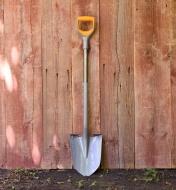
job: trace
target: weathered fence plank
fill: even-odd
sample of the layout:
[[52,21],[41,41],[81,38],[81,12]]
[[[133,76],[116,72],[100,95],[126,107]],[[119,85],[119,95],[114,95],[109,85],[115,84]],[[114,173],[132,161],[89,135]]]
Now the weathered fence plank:
[[119,62],[117,52],[117,32],[118,24],[117,26],[118,21],[117,14],[119,3],[115,0],[106,0],[100,2],[100,60],[100,64],[101,98],[101,131],[103,135],[103,167],[108,168],[119,168],[119,138],[118,117],[117,119],[118,113],[118,87],[119,83],[118,79],[119,75]]
[[41,5],[41,1],[36,2],[36,1],[29,0],[24,2],[16,1],[4,1],[4,14],[5,34],[5,53],[4,64],[5,68],[4,72],[5,76],[6,98],[6,129],[7,147],[6,145],[7,162],[6,167],[38,167],[40,164],[42,153],[41,149],[42,147],[42,111],[41,107],[42,97],[41,78],[42,80],[41,69],[41,13],[40,9]]
[[71,168],[71,158],[69,144],[69,136],[72,132],[72,119],[71,96],[71,34],[71,9],[70,11],[71,4],[70,0],[67,1],[56,0],[52,1],[47,1],[43,3],[43,11],[42,38],[43,74],[44,114],[43,113],[44,121],[44,158],[42,163],[44,168]]
[[52,1],[44,0],[42,9],[43,9],[42,13],[43,17],[42,22],[42,49],[43,81],[43,131],[44,141],[42,165],[43,168],[56,168],[56,164],[55,155],[56,151],[54,147],[53,140],[54,142],[55,129],[57,124],[56,117],[56,107],[57,103],[56,94],[56,62],[54,62],[53,42],[53,12]]
[[[23,136],[22,132],[22,128],[23,122],[22,124],[23,117],[22,104],[20,91],[21,85],[21,68],[20,70],[21,62],[20,58],[21,54],[21,45],[20,41],[21,23],[21,7],[19,1],[10,1],[6,0],[8,1],[4,1],[4,8],[5,42],[5,57],[6,61],[5,66],[8,71],[9,72],[5,72],[6,77],[5,81],[6,91],[6,131],[7,145],[6,150],[7,158],[6,163],[8,167],[19,167],[22,162],[21,147]],[[15,51],[15,63],[13,63],[11,55]]]
[[173,133],[172,138],[173,136],[172,154],[172,167],[175,168],[176,166],[176,112],[175,114],[176,106],[176,1],[174,1],[172,0],[172,12],[171,10],[172,18],[172,27],[170,28],[172,35],[172,39],[170,43],[171,47],[171,61],[172,59],[171,66],[171,86],[172,104],[172,125]]
[[33,76],[33,61],[34,57],[33,52],[31,45],[32,45],[31,32],[32,34],[31,25],[31,14],[32,16],[31,7],[31,1],[29,0],[30,1],[25,1],[20,5],[21,7],[21,16],[20,14],[21,20],[21,34],[20,38],[21,42],[21,59],[20,59],[22,67],[21,74],[21,82],[22,80],[21,87],[21,93],[23,112],[23,126],[24,138],[23,147],[22,151],[25,152],[26,158],[25,164],[29,167],[32,167],[32,141],[33,121],[33,113],[34,109],[33,104],[33,92],[34,90],[33,85],[34,81]]
[[170,38],[170,1],[164,0],[162,1],[136,1],[135,9],[135,68],[134,72],[135,84],[135,160],[136,168],[151,167],[171,167],[171,96],[170,73],[170,55],[169,57],[170,50],[169,46]]
[[23,66],[21,60],[22,49],[21,42],[22,41],[21,36],[21,17],[22,7],[20,1],[10,1],[6,0],[8,1],[4,1],[4,7],[5,41],[5,60],[6,58],[5,65],[6,69],[4,72],[5,76],[6,96],[6,132],[7,144],[6,151],[7,157],[6,159],[7,167],[16,167],[25,166],[25,153],[23,152],[24,148],[24,139],[23,128],[23,99],[21,91],[22,91],[22,80]]
[[1,140],[0,147],[0,167],[4,167],[5,166],[6,158],[6,144],[5,121],[5,104],[4,79],[3,69],[4,63],[4,0],[0,0],[0,136]]
[[53,39],[54,44],[53,48],[54,56],[54,62],[56,66],[56,71],[55,75],[56,79],[56,111],[57,109],[56,116],[57,122],[55,134],[55,139],[56,157],[57,167],[61,169],[66,168],[71,168],[71,160],[69,140],[70,135],[72,132],[72,109],[71,104],[72,106],[71,97],[72,99],[71,82],[72,73],[71,66],[71,35],[71,0],[53,0],[53,35],[54,41]]
[[77,24],[77,17],[85,15],[96,16],[96,23],[97,27],[95,32],[91,38],[90,42],[90,46],[88,72],[89,88],[88,86],[89,100],[89,125],[91,133],[100,133],[100,97],[99,64],[99,0],[88,0],[84,1],[78,0],[72,0],[72,16],[71,14],[72,21],[72,89],[73,111],[73,133],[78,134],[82,132],[83,118],[83,112],[82,105],[83,100],[82,96],[83,68],[83,58],[82,41],[81,37],[78,33]]
[[[135,152],[134,151],[134,141],[135,143],[134,134],[135,130],[134,121],[135,117],[134,116],[135,111],[134,108],[134,67],[133,69],[134,63],[134,13],[133,15],[134,7],[134,1],[128,0],[119,0],[118,12],[117,31],[117,40],[114,42],[117,43],[117,54],[119,63],[118,70],[113,74],[118,75],[118,95],[117,99],[118,107],[118,113],[117,120],[118,118],[119,136],[119,164],[120,168],[134,168],[134,162],[135,164],[134,156]],[[117,75],[116,78],[117,81]]]
[[32,145],[32,160],[35,166],[35,167],[39,167],[41,163],[43,151],[43,128],[42,123],[43,125],[42,118],[42,53],[41,49],[42,35],[41,37],[42,31],[41,32],[42,28],[41,29],[42,23],[42,0],[31,0],[31,44],[32,52],[31,56],[29,53],[28,57],[32,56],[34,57],[30,60],[33,61],[32,67],[33,65],[33,84],[30,85],[33,85],[33,118]]

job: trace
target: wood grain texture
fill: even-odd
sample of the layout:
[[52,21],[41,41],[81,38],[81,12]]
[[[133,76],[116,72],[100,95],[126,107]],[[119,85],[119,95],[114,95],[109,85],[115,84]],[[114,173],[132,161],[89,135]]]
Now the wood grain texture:
[[170,43],[171,47],[171,87],[172,105],[172,127],[173,131],[172,136],[173,140],[172,151],[172,167],[175,168],[176,166],[176,135],[175,137],[176,131],[176,112],[175,114],[176,106],[176,1],[172,0],[171,9],[172,19],[171,34],[172,38]]
[[119,138],[118,117],[117,119],[118,113],[118,91],[119,79],[118,81],[119,75],[119,62],[117,52],[117,33],[118,19],[117,17],[119,5],[119,1],[113,0],[106,0],[100,2],[100,57],[100,66],[101,96],[100,94],[101,100],[101,132],[103,136],[103,168],[119,168]]
[[0,147],[0,167],[4,167],[5,166],[6,158],[6,137],[5,128],[5,103],[4,80],[3,72],[4,60],[4,1],[2,0],[0,0],[0,136],[1,140]]
[[54,58],[53,45],[54,44],[53,37],[53,12],[52,1],[44,0],[42,4],[42,49],[43,81],[43,131],[44,143],[43,152],[42,167],[45,168],[56,168],[55,151],[53,140],[54,140],[55,130],[57,125],[56,116],[57,97],[56,92],[56,62],[54,62]]
[[170,44],[169,46],[170,38],[170,5],[171,1],[167,0],[159,1],[153,0],[151,1],[136,1],[135,8],[135,70],[134,74],[135,82],[135,160],[136,168],[151,167],[159,168],[171,167],[171,134],[172,130],[171,123],[171,96],[170,73]]
[[8,1],[4,1],[4,7],[5,41],[5,60],[6,58],[5,65],[6,69],[4,72],[5,76],[6,98],[6,134],[7,144],[6,151],[7,155],[6,166],[11,168],[18,167],[24,165],[24,158],[22,154],[23,142],[23,109],[21,92],[22,82],[22,77],[21,79],[22,72],[21,51],[22,47],[21,46],[21,15],[22,7],[19,1],[10,1],[6,0]]
[[40,167],[43,154],[43,136],[42,105],[42,55],[42,51],[41,47],[42,39],[41,33],[42,35],[42,5],[43,1],[41,0],[31,0],[31,38],[32,44],[31,42],[32,52],[33,59],[32,57],[33,64],[33,68],[32,66],[33,72],[33,118],[32,143],[32,157],[33,163],[35,167]]
[[62,169],[71,167],[71,158],[69,144],[69,136],[72,132],[72,127],[71,86],[71,4],[70,0],[65,1],[58,0],[48,1],[43,3],[43,10],[42,33],[42,51],[43,73],[43,111],[44,143],[44,157],[41,165],[45,168],[58,168]]
[[82,85],[83,79],[83,61],[82,38],[78,33],[77,24],[77,17],[79,16],[88,15],[96,17],[96,24],[97,26],[95,32],[90,40],[90,49],[88,59],[88,86],[89,84],[88,90],[89,96],[88,94],[89,104],[88,102],[89,108],[89,131],[92,133],[100,133],[100,92],[99,69],[99,0],[88,0],[84,1],[78,0],[72,0],[72,13],[71,17],[72,19],[72,89],[73,111],[73,133],[79,134],[82,132],[83,120],[83,95],[82,91],[83,91]]
[[6,150],[7,158],[7,162],[6,167],[12,168],[21,167],[31,168],[32,167],[39,167],[42,154],[41,150],[42,144],[42,111],[41,107],[42,99],[42,86],[41,63],[41,8],[41,1],[27,0],[29,1],[6,1],[4,4],[4,22],[6,26],[5,29],[5,60],[4,62],[6,70],[4,71],[5,75],[6,101],[6,132],[7,146]]
[[135,113],[134,106],[134,48],[134,13],[133,15],[134,7],[134,2],[130,0],[120,0],[117,13],[118,13],[117,36],[117,40],[115,41],[117,44],[117,53],[119,64],[119,69],[113,74],[118,75],[118,95],[117,99],[118,103],[118,114],[119,140],[119,164],[120,168],[134,168],[134,162],[135,164],[134,155],[135,155],[134,148],[135,139],[134,138],[135,127],[134,118],[135,120],[134,113]]
[[20,5],[21,7],[21,34],[20,38],[21,42],[21,63],[22,67],[21,72],[21,95],[20,93],[22,104],[23,110],[23,140],[22,145],[23,143],[23,147],[21,150],[25,156],[26,161],[25,162],[26,167],[34,167],[32,160],[32,142],[33,120],[33,109],[34,111],[33,102],[33,85],[34,81],[33,74],[33,59],[34,57],[32,48],[32,44],[31,33],[32,33],[31,22],[32,15],[31,8],[32,1],[28,0],[30,1],[25,1]]
[[57,122],[54,139],[55,140],[56,158],[57,168],[63,169],[64,168],[71,168],[71,158],[69,140],[70,135],[72,132],[72,101],[71,80],[72,76],[71,63],[72,56],[71,55],[71,0],[53,0],[53,36],[54,40],[53,41],[54,63],[56,66],[55,78],[56,80],[56,116]]

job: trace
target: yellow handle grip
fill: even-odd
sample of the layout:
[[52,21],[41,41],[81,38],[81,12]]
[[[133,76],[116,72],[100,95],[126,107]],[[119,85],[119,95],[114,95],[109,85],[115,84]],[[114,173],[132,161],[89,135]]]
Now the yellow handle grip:
[[[77,18],[78,30],[82,36],[87,36],[87,37],[91,35],[94,31],[95,27],[95,18],[91,16],[80,16]],[[86,23],[86,22],[90,22],[92,27],[91,28],[87,30],[81,29],[81,24]]]

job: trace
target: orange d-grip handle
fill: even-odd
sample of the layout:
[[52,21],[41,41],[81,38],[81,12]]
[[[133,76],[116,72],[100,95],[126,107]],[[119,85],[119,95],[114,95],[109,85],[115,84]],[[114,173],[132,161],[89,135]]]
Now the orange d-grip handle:
[[[78,30],[82,36],[84,36],[88,37],[94,32],[95,26],[95,18],[91,16],[80,16],[77,18]],[[91,24],[91,28],[87,30],[81,29],[81,24],[86,23],[86,22],[90,22]]]

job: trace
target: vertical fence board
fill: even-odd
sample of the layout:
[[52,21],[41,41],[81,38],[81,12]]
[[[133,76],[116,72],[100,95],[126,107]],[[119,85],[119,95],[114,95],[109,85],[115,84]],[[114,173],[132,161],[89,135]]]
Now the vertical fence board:
[[169,46],[170,34],[169,29],[170,31],[170,1],[165,0],[161,1],[144,1],[136,0],[135,21],[135,71],[134,75],[135,81],[135,135],[136,139],[135,142],[135,158],[136,168],[151,167],[171,167],[171,98],[170,75],[170,61],[169,57],[170,50]]
[[0,167],[4,167],[5,166],[6,158],[6,142],[5,125],[5,106],[4,85],[3,69],[4,61],[4,0],[0,0],[0,136],[1,140],[0,147]]
[[35,167],[39,167],[40,166],[43,152],[43,128],[42,123],[43,125],[42,118],[42,61],[41,43],[42,41],[41,35],[42,31],[41,32],[42,26],[42,0],[31,0],[31,36],[32,42],[31,47],[32,45],[32,53],[33,59],[32,57],[33,63],[33,118],[32,149],[32,159],[35,166]]
[[[119,67],[118,98],[118,116],[119,138],[119,156],[120,168],[134,168],[134,139],[134,133],[135,129],[134,122],[134,67],[133,69],[134,63],[134,29],[133,24],[134,18],[133,16],[134,2],[130,0],[120,0],[119,3],[118,14],[117,37],[117,54],[119,62]],[[115,75],[118,74],[116,70]]]
[[24,165],[24,155],[22,151],[23,147],[23,102],[21,91],[22,89],[22,72],[23,66],[21,60],[21,19],[22,7],[20,1],[8,1],[8,0],[4,2],[4,12],[5,34],[5,47],[6,69],[5,73],[6,77],[5,83],[6,89],[6,128],[7,148],[6,153],[7,151],[7,167],[19,167]]
[[103,167],[108,168],[119,168],[119,154],[118,147],[119,149],[118,126],[118,101],[117,96],[119,81],[118,82],[119,73],[119,62],[117,52],[117,22],[118,24],[117,16],[118,12],[119,1],[113,0],[106,0],[100,2],[100,65],[101,97],[101,131],[103,135],[103,141],[104,139],[103,148]]
[[[41,144],[39,147],[38,143],[41,139],[42,132],[41,127],[42,127],[41,120],[42,122],[41,113],[42,113],[41,104],[39,110],[37,106],[42,100],[41,95],[42,91],[41,86],[42,85],[41,80],[42,76],[40,72],[37,73],[37,78],[35,73],[36,69],[41,71],[41,58],[40,60],[41,54],[40,52],[41,48],[41,13],[40,9],[41,5],[39,0],[38,5],[34,3],[37,1],[30,0],[24,1],[21,5],[21,51],[22,73],[21,75],[22,79],[21,90],[21,94],[23,109],[23,146],[21,150],[24,157],[25,166],[30,168],[33,167],[37,167],[40,165],[41,155],[41,150],[40,152]],[[37,128],[40,128],[40,131],[36,135]],[[36,97],[39,96],[41,97],[39,98],[36,104]],[[36,68],[39,63],[40,67]],[[37,122],[40,124],[37,127]]]
[[56,96],[56,64],[53,59],[53,12],[52,1],[45,0],[43,1],[42,20],[42,53],[43,75],[43,123],[44,143],[43,152],[44,156],[42,160],[42,167],[45,168],[56,168],[56,166],[55,153],[56,153],[53,142],[54,140],[55,130],[57,122],[56,121],[56,107],[57,103]]
[[29,0],[28,1],[24,1],[21,5],[21,37],[21,63],[22,67],[21,74],[21,82],[22,80],[21,87],[21,95],[23,107],[23,129],[24,134],[23,143],[23,147],[21,151],[25,154],[25,163],[26,167],[31,167],[33,166],[32,161],[32,153],[31,155],[32,149],[32,137],[33,117],[33,81],[34,83],[33,74],[33,60],[31,42],[31,14],[32,16],[31,9],[31,1]]
[[[40,130],[42,126],[41,122],[42,120],[41,113],[42,113],[41,106],[41,91],[42,93],[41,84],[41,72],[34,73],[38,70],[41,70],[41,61],[40,56],[41,42],[40,37],[41,29],[40,19],[41,21],[40,6],[42,5],[37,6],[34,1],[23,1],[25,2],[15,1],[11,2],[6,0],[4,8],[5,14],[4,13],[5,30],[5,59],[6,69],[5,73],[6,77],[5,83],[6,91],[6,127],[7,149],[7,167],[36,167],[40,165],[41,155],[39,148],[36,144],[36,140],[41,141],[42,130],[36,131],[39,126]],[[31,18],[35,15],[35,20]],[[38,16],[34,13],[38,12]],[[39,108],[36,106],[40,104]],[[35,28],[36,25],[39,28]]]
[[90,43],[90,49],[88,59],[88,75],[89,85],[88,89],[89,97],[88,95],[89,101],[89,126],[91,133],[100,133],[100,102],[99,69],[99,0],[92,1],[94,0],[88,0],[84,1],[78,0],[72,0],[72,16],[71,14],[72,22],[72,89],[73,111],[73,132],[78,134],[82,132],[83,120],[83,111],[82,106],[83,106],[82,102],[83,98],[82,94],[83,88],[82,89],[83,75],[83,58],[82,41],[81,37],[78,33],[77,24],[77,17],[79,16],[88,15],[96,17],[96,23],[97,27],[95,32],[91,38]]
[[[6,127],[7,147],[6,151],[7,155],[7,167],[19,167],[22,161],[21,152],[21,147],[23,135],[22,132],[22,119],[23,121],[22,104],[20,91],[21,85],[21,71],[20,66],[22,66],[20,56],[21,58],[21,45],[20,41],[21,23],[21,6],[19,1],[10,1],[6,0],[8,1],[4,1],[4,13],[5,35],[5,49],[6,67],[8,71],[5,75],[7,75],[5,83],[6,89]],[[19,55],[16,58],[15,65],[12,60],[11,54],[13,50]]]
[[172,155],[172,167],[175,168],[176,166],[176,112],[175,114],[176,106],[176,1],[172,0],[172,27],[171,29],[172,35],[171,48],[172,46],[171,59],[172,59],[171,66],[171,80],[172,104],[172,119],[173,137]]
[[70,135],[72,132],[72,119],[71,96],[72,98],[71,89],[71,8],[71,0],[53,0],[53,32],[54,44],[53,48],[54,56],[54,62],[56,66],[56,73],[55,73],[57,89],[56,91],[57,101],[56,106],[57,114],[56,116],[57,122],[55,134],[55,142],[56,156],[57,168],[63,169],[64,168],[71,168],[71,160],[69,140]]

